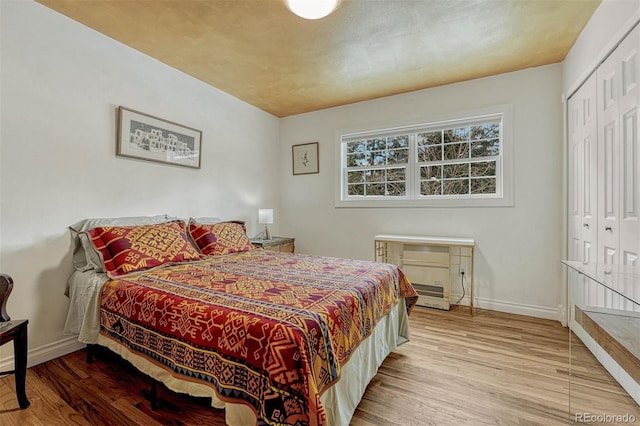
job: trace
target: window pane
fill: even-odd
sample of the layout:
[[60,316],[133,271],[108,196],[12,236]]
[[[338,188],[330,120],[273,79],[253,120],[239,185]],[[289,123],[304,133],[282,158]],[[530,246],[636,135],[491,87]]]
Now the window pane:
[[367,141],[367,146],[368,150],[372,151],[377,150],[384,150],[386,147],[386,138],[375,138],[377,139],[372,139]]
[[409,146],[409,136],[407,135],[401,135],[403,136],[399,136],[391,137],[387,138],[387,148],[391,149],[404,148],[408,148]]
[[360,167],[369,165],[368,157],[368,153],[358,153],[351,155],[347,155],[347,167]]
[[496,194],[496,178],[482,178],[478,179],[471,179],[471,194]]
[[383,170],[367,170],[365,173],[365,178],[366,182],[384,182],[385,178],[385,171]]
[[421,180],[438,179],[442,178],[441,177],[442,171],[442,166],[437,165],[439,166],[424,166],[420,168],[420,176]]
[[382,151],[378,151],[376,152],[372,152],[370,153],[370,157],[369,164],[372,165],[385,165],[386,163],[386,152]]
[[465,127],[463,128],[456,128],[443,131],[443,137],[444,143],[456,142],[463,141],[469,141],[469,127]]
[[441,190],[442,186],[440,181],[424,181],[420,183],[421,195],[441,195]]
[[393,169],[388,169],[387,172],[387,180],[392,182],[395,181],[406,181],[406,169],[404,168],[395,168]]
[[471,163],[471,176],[496,176],[496,161],[489,161],[487,162],[483,162]]
[[387,195],[390,196],[404,196],[406,193],[406,183],[404,182],[392,182],[387,184]]
[[350,142],[347,143],[347,153],[349,154],[357,152],[362,152],[366,151],[366,141],[362,140],[358,141]]
[[364,182],[364,171],[352,171],[348,172],[348,183],[353,183]]
[[388,164],[407,164],[409,159],[409,149],[399,149],[395,150],[388,150]]
[[461,164],[449,164],[443,165],[443,178],[452,178],[469,177],[469,163],[463,163]]
[[493,140],[481,141],[472,143],[472,157],[477,157],[494,156],[499,155],[500,147],[499,139],[491,139]]
[[469,192],[469,181],[466,179],[461,179],[459,180],[449,180],[443,181],[443,195],[468,194]]
[[457,143],[459,144],[444,145],[444,160],[452,160],[456,159],[469,158],[469,143]]
[[494,138],[499,137],[499,124],[483,124],[485,125],[471,126],[471,139],[474,140]]
[[367,184],[366,187],[366,195],[369,196],[384,196],[385,194],[385,184],[383,183],[381,184]]
[[422,147],[418,149],[418,161],[421,162],[442,161],[442,146]]
[[427,145],[442,144],[442,131],[437,132],[421,133],[418,134],[418,145]]
[[351,196],[363,196],[364,194],[364,185],[362,184],[352,185],[354,184],[349,184],[348,187],[348,195]]

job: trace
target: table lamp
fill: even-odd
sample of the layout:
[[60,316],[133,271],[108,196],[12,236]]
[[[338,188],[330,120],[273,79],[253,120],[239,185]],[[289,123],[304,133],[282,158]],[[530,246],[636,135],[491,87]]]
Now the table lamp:
[[272,240],[270,232],[268,228],[268,224],[273,224],[273,209],[259,209],[259,223],[265,225],[262,239],[267,240]]

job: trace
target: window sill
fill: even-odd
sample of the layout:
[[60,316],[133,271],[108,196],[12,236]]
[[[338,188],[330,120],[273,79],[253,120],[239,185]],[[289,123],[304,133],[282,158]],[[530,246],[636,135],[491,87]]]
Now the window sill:
[[466,207],[472,208],[477,207],[514,207],[514,202],[512,198],[502,197],[486,197],[488,198],[468,199],[443,199],[421,200],[347,200],[335,200],[335,208],[405,208],[409,207],[428,208],[433,208]]

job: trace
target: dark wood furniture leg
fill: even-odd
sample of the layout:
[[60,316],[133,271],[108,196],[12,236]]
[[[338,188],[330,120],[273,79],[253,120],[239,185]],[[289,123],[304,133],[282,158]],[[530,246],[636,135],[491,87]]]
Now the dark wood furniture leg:
[[159,402],[157,386],[157,382],[155,379],[151,379],[152,383],[151,384],[151,389],[149,394],[149,398],[150,404],[152,411],[156,411],[159,407]]
[[86,362],[89,364],[93,363],[95,359],[97,344],[87,344],[86,349]]
[[19,329],[14,340],[15,377],[16,389],[17,398],[21,409],[24,409],[30,405],[30,403],[26,395],[26,382],[27,360],[27,323],[24,323]]
[[22,410],[30,405],[26,395],[27,348],[27,330],[28,320],[18,320],[14,321],[0,321],[0,345],[13,341],[14,351],[14,369],[9,371],[1,371],[0,375],[11,374],[15,374],[16,392],[19,405]]

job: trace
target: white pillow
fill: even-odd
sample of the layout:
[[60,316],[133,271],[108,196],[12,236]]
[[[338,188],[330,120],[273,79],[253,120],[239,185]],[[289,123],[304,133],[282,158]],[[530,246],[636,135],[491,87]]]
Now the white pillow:
[[73,265],[79,271],[87,271],[93,269],[99,272],[103,272],[102,263],[98,254],[89,238],[85,232],[96,227],[107,226],[129,226],[158,224],[176,220],[178,218],[163,214],[164,215],[109,218],[100,218],[84,219],[70,226],[69,229],[71,233],[73,248]]
[[190,219],[187,223],[189,222],[193,222],[203,224],[214,224],[218,223],[223,222],[223,220],[217,217],[201,217],[197,218],[190,218]]

